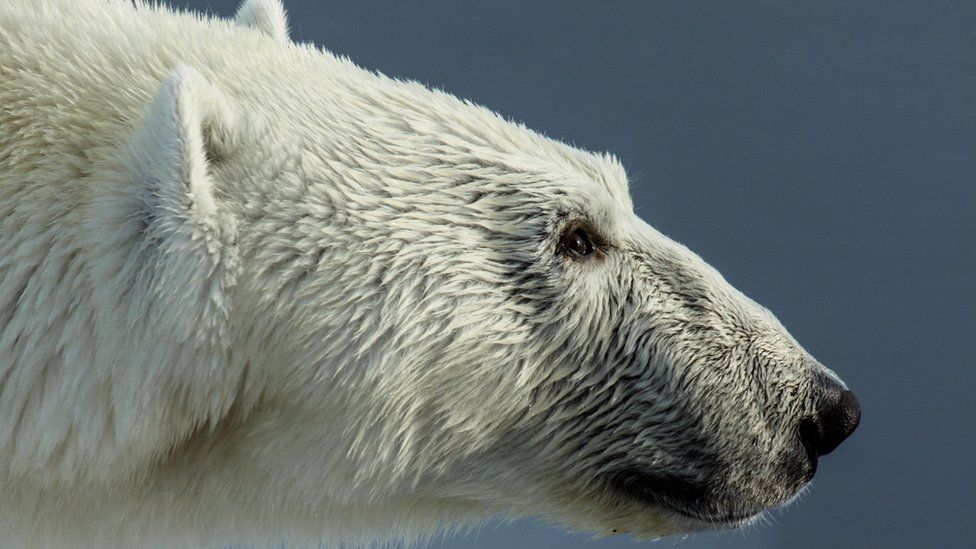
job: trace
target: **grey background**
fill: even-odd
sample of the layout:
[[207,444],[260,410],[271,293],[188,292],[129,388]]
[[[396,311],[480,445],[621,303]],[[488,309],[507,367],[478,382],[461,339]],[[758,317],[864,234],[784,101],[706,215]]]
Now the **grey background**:
[[[974,348],[976,313],[976,4],[969,2],[682,2],[467,1],[377,2],[286,0],[295,40],[315,42],[373,69],[425,82],[486,105],[546,133],[588,149],[614,151],[628,168],[639,213],[658,229],[696,250],[739,288],[774,311],[803,345],[850,384],[865,410],[861,427],[837,452],[824,459],[809,495],[759,528],[661,541],[651,547],[711,548],[716,547],[972,547],[976,533],[976,427]],[[598,549],[638,547],[626,537],[595,541],[524,519],[441,540],[437,547],[557,547]],[[236,0],[169,0],[227,16],[236,9]]]

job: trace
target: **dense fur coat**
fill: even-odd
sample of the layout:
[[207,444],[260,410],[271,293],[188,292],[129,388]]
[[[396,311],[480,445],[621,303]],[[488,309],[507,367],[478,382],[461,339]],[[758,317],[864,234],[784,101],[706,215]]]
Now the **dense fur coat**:
[[735,290],[693,253],[658,233],[633,214],[625,173],[614,158],[573,149],[446,94],[372,73],[314,47],[290,43],[284,13],[276,0],[249,0],[234,20],[217,20],[119,0],[6,0],[0,3],[0,494],[0,537],[5,545],[186,545],[388,539],[413,536],[494,514],[541,515],[579,529],[656,536],[740,523],[791,498],[813,475],[796,426],[816,410],[817,380],[837,380],[795,343],[770,313]]

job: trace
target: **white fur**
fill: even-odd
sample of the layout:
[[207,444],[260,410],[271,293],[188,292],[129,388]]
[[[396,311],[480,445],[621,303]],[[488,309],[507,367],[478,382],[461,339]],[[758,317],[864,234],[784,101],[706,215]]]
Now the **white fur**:
[[287,20],[286,13],[280,0],[247,0],[241,6],[237,12],[235,19],[239,24],[253,28],[266,34],[279,42],[284,43],[289,42]]
[[[703,474],[705,465],[682,453],[708,443],[737,465],[721,481],[742,500],[772,506],[794,494],[767,458],[790,447],[784,426],[808,408],[806,374],[821,370],[768,313],[740,294],[692,253],[657,233],[633,214],[625,174],[615,159],[570,148],[444,93],[368,72],[311,46],[291,44],[278,0],[249,0],[231,22],[116,0],[8,0],[0,4],[0,492],[0,537],[5,545],[182,546],[242,541],[262,543],[410,538],[494,514],[540,514],[577,528],[658,536],[707,526],[662,507],[620,498],[599,481],[624,461]],[[558,250],[560,230],[579,217],[606,242],[599,259],[575,263]],[[755,373],[753,356],[777,363]]]

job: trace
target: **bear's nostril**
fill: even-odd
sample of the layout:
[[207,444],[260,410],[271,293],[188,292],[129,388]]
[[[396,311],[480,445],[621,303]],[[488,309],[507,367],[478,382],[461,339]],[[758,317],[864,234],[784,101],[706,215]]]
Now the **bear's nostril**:
[[801,442],[810,459],[815,463],[819,454],[817,450],[820,438],[820,428],[815,418],[808,417],[801,420],[799,427],[799,434]]
[[816,416],[802,420],[799,427],[799,435],[804,446],[813,458],[828,454],[838,447],[843,441],[851,435],[858,425],[860,420],[860,407],[857,399],[851,391],[843,389],[839,386],[831,384],[825,391]]

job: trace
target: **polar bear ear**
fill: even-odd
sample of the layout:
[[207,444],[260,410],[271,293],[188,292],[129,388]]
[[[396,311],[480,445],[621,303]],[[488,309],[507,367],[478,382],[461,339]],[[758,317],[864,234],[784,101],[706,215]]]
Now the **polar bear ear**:
[[201,75],[190,67],[180,66],[161,85],[144,119],[134,143],[132,160],[136,174],[146,187],[147,207],[150,216],[172,229],[178,225],[188,223],[194,232],[206,233],[211,237],[226,231],[214,199],[210,162],[226,154],[237,122],[236,114],[224,96]]
[[237,11],[235,18],[237,24],[253,28],[266,34],[281,43],[289,43],[287,16],[280,0],[246,0]]

